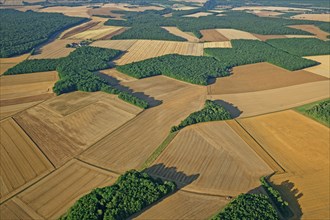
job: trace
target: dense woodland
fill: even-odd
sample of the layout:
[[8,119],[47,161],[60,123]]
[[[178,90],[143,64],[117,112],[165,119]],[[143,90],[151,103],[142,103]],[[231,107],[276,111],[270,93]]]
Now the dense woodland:
[[177,126],[173,126],[171,129],[171,133],[179,130],[187,126],[203,122],[216,121],[232,119],[230,114],[225,108],[211,100],[206,100],[204,107],[202,110],[192,113]]
[[35,47],[40,44],[46,41],[55,33],[59,31],[75,25],[84,21],[88,19],[84,18],[70,17],[57,13],[41,13],[29,11],[25,12],[21,12],[16,10],[8,9],[2,9],[0,15],[1,24],[0,35],[0,57],[9,57],[29,52]]
[[[292,71],[301,69],[319,64],[318,62],[306,59],[286,52],[280,49],[278,49],[264,42],[256,40],[233,40],[231,41],[233,48],[208,48],[204,50],[207,55],[212,56],[228,67],[232,67],[246,64],[250,64],[260,62],[268,62],[288,70]],[[286,42],[286,39],[280,39],[277,41],[282,41]],[[301,41],[308,40],[309,39],[304,39]]]
[[213,77],[227,76],[229,73],[224,65],[223,65],[215,59],[211,57],[185,56],[183,55],[172,54],[145,60],[117,67],[117,71],[118,70],[128,75],[132,76],[136,78],[143,78],[162,74],[173,78],[195,84],[203,85],[207,85],[209,79]]
[[56,70],[57,66],[61,63],[62,59],[34,59],[32,60],[26,60],[18,64],[4,72],[4,75],[27,74],[26,73],[40,72],[51,71]]
[[157,201],[177,189],[175,183],[168,181],[163,181],[159,179],[154,179],[146,173],[133,170],[131,170],[119,177],[115,184],[107,187],[94,189],[93,191],[79,199],[60,220],[80,220],[84,219],[93,220],[119,220],[126,219],[130,216]]
[[327,100],[319,103],[318,103],[305,110],[305,113],[310,116],[319,120],[323,122],[330,127],[330,99]]
[[260,194],[241,194],[227,205],[220,213],[211,218],[211,220],[239,220],[243,219],[264,220],[278,220],[279,218],[277,215],[276,211],[272,206],[267,196]]

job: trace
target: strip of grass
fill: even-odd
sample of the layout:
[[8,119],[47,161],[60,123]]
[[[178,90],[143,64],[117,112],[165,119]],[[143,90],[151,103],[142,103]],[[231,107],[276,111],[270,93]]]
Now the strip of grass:
[[[325,99],[307,104],[295,108],[293,109],[304,115],[324,125],[328,127],[330,127],[330,103],[330,99],[328,98],[326,99]],[[316,114],[312,114],[308,111],[323,103],[326,102],[328,103],[326,109],[327,107],[327,114],[325,115]]]
[[165,149],[169,144],[175,137],[178,133],[180,131],[175,131],[177,132],[173,132],[169,133],[165,140],[159,146],[152,154],[144,163],[141,168],[141,170],[143,170],[149,167],[159,156]]

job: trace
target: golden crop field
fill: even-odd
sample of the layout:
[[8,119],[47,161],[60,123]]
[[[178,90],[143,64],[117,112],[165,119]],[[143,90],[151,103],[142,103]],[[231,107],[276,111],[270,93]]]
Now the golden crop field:
[[244,31],[233,29],[216,29],[220,34],[226,37],[226,38],[230,40],[237,39],[242,39],[259,40],[255,36],[250,33]]
[[327,78],[330,78],[329,65],[330,67],[330,55],[323,55],[319,56],[311,56],[305,57],[305,58],[316,61],[322,64],[312,67],[310,67],[303,70],[320,75]]
[[118,10],[129,11],[133,11],[140,12],[148,10],[163,10],[164,8],[160,6],[138,6],[134,5],[134,7],[131,7],[132,5],[124,3],[106,3],[108,4],[104,4],[103,7],[107,7],[114,8],[111,10]]
[[301,192],[302,196],[297,198],[303,213],[302,217],[308,219],[325,219],[329,218],[329,199],[325,198],[329,195],[329,179],[327,175],[329,174],[329,149],[330,145],[329,140],[330,137],[329,128],[292,110],[280,112],[250,118],[240,119],[239,122],[256,140],[285,169],[288,175],[276,175],[272,177],[279,188],[283,190],[283,195],[291,201],[292,192],[288,193],[289,187],[282,182],[288,181],[293,183],[295,188],[297,189],[296,196]]
[[205,49],[206,48],[232,48],[231,42],[229,41],[224,41],[220,42],[209,42],[203,43]]
[[129,82],[138,80],[138,79],[131,77],[118,71],[114,68],[111,69],[101,70],[100,73],[105,75],[111,77],[120,82]]
[[57,219],[65,213],[75,202],[78,199],[85,194],[90,192],[93,188],[107,186],[113,184],[118,176],[114,174],[76,160],[72,160],[65,165],[37,183],[30,187],[8,202],[4,203],[1,207],[1,214],[4,219],[10,219],[19,217],[21,219],[27,215],[31,216],[40,216],[36,219]]
[[64,15],[78,17],[84,17],[89,18],[90,16],[88,13],[89,8],[86,6],[78,6],[74,7],[64,6],[56,6],[52,7],[49,7],[43,8],[38,11],[43,12],[52,12],[63,13]]
[[98,29],[91,29],[81,32],[70,37],[68,38],[71,39],[81,39],[79,40],[91,39],[95,40],[102,39],[109,39],[117,33],[121,33],[119,31],[123,32],[123,30],[126,30],[122,27],[112,26],[104,26]]
[[330,22],[330,14],[299,14],[297,15],[292,16],[289,18],[293,19],[304,20],[321,21],[326,22]]
[[260,10],[256,10],[252,12],[254,13],[252,14],[254,14],[260,17],[275,17],[283,14],[284,13],[272,11],[266,11],[262,10],[258,11]]
[[168,41],[148,40],[137,40],[127,51],[125,54],[116,61],[116,64],[122,65],[143,60],[160,56],[168,54],[179,54],[184,55],[203,56],[203,44],[199,43],[181,42]]
[[186,15],[182,17],[192,17],[197,18],[206,16],[211,15],[214,13],[202,12],[197,12],[197,13]]
[[30,54],[24,54],[22,55],[9,58],[0,58],[0,75],[1,75],[10,68],[23,61],[28,58]]
[[52,165],[38,148],[17,124],[12,118],[1,121],[1,137],[0,142],[1,160],[0,167],[1,171],[0,188],[0,201],[3,202],[8,198],[36,181],[50,172],[54,169]]
[[327,40],[328,38],[326,37],[330,34],[322,30],[318,27],[317,27],[314,25],[292,25],[288,27],[293,28],[309,32],[313,34],[317,37],[322,40]]
[[126,51],[134,44],[138,41],[136,40],[98,40],[94,42],[90,45],[92,46],[104,48],[113,49],[119,50]]
[[101,167],[108,168],[117,172],[122,172],[134,168],[139,168],[158,146],[161,144],[168,134],[172,126],[178,123],[191,113],[202,108],[204,104],[206,90],[202,87],[180,82],[163,76],[157,76],[131,82],[123,83],[124,86],[127,86],[135,92],[143,92],[144,94],[157,100],[161,100],[162,104],[145,110],[136,117],[102,139],[84,152],[79,158],[83,160]]
[[223,94],[243,93],[259,91],[272,89],[307,83],[311,82],[322,81],[327,80],[327,78],[314,74],[308,72],[303,70],[295,71],[289,71],[269,63],[264,62],[262,63],[251,64],[235,67],[233,68],[232,72],[233,74],[227,77],[223,77],[217,78],[214,84],[208,85],[208,94],[212,95]]
[[280,88],[260,91],[252,92],[231,94],[215,95],[208,95],[207,98],[213,100],[223,100],[236,106],[242,111],[241,117],[248,117],[266,113],[278,111],[295,107],[301,105],[327,98],[329,97],[330,93],[330,88],[329,81],[325,80],[326,81],[321,81],[308,83]]
[[32,55],[28,58],[31,59],[55,59],[68,56],[70,53],[71,52],[75,50],[75,48],[66,48],[66,45],[77,41],[69,39],[57,39],[52,42],[48,44],[47,44],[38,50],[38,52],[34,55]]
[[167,30],[169,32],[174,35],[184,38],[188,41],[191,42],[199,42],[199,39],[195,36],[192,34],[187,33],[180,30],[179,28],[175,27],[163,27],[163,29]]
[[261,10],[276,11],[288,12],[297,11],[311,11],[311,9],[303,8],[286,7],[282,7],[266,6],[243,6],[241,7],[233,8],[232,10],[242,11],[243,10],[249,10],[253,11],[257,10],[257,11]]
[[141,109],[118,99],[116,96],[100,92],[93,93],[75,92],[56,97],[16,115],[15,119],[18,123],[27,133],[32,139],[42,150],[57,168],[73,157],[123,124],[136,116],[141,110]]
[[226,42],[230,40],[221,34],[215,29],[205,29],[207,30],[202,30],[200,31],[203,36],[200,40],[202,42],[220,42],[224,41]]

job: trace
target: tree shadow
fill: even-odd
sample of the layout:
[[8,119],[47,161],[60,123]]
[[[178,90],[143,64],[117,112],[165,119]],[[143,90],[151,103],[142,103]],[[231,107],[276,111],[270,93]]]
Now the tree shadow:
[[227,102],[223,100],[214,100],[214,102],[222,106],[228,111],[230,112],[232,118],[236,118],[240,116],[243,112],[244,111],[238,110],[240,109],[236,106],[235,106],[231,103]]
[[142,92],[135,92],[131,89],[121,84],[119,80],[114,77],[108,75],[98,71],[98,72],[94,73],[103,79],[110,85],[115,88],[123,92],[124,92],[128,93],[148,102],[149,108],[157,106],[161,104],[162,104],[162,100],[157,100],[150,96]]

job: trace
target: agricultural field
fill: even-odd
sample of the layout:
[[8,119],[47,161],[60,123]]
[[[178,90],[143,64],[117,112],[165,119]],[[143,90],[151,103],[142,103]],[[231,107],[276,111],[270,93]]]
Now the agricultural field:
[[100,21],[93,20],[86,23],[81,24],[67,30],[62,33],[59,38],[64,39],[65,39],[79,33],[87,30],[101,23],[101,21]]
[[71,52],[75,50],[74,48],[67,48],[66,45],[77,41],[73,40],[67,39],[57,39],[52,42],[48,44],[47,44],[39,49],[32,55],[28,58],[31,59],[55,59],[68,56],[70,53]]
[[192,42],[199,42],[199,39],[195,36],[193,34],[184,32],[179,29],[176,27],[162,27],[166,30],[172,34],[186,39],[187,41]]
[[202,42],[216,42],[229,41],[229,39],[227,38],[218,31],[215,29],[209,29],[207,30],[201,30],[200,33],[202,34],[202,38],[199,40]]
[[78,6],[74,7],[64,6],[55,6],[53,7],[49,7],[40,9],[39,12],[45,12],[52,13],[54,12],[61,13],[67,16],[89,18],[90,16],[88,13],[89,8],[86,6]]
[[[236,67],[234,67],[232,71],[232,75],[225,77],[221,77],[216,79],[215,83],[208,85],[208,95],[227,94],[254,92],[259,91],[279,88],[302,84],[312,82],[322,81],[326,81],[327,78],[314,74],[312,74],[306,70],[293,71],[289,71],[271,64],[263,62],[263,63],[250,64]],[[321,68],[317,66],[315,67],[310,68]]]
[[298,29],[309,32],[313,34],[318,38],[322,40],[326,40],[328,39],[327,36],[330,35],[330,33],[328,33],[322,30],[318,27],[317,27],[314,25],[290,25],[292,26],[288,26],[292,28]]
[[299,14],[297,15],[289,17],[292,19],[305,20],[319,21],[330,22],[330,14]]
[[120,100],[116,96],[107,94],[100,92],[93,93],[75,92],[59,96],[42,103],[19,114],[14,117],[17,122],[42,150],[57,168],[79,153],[131,119],[135,117],[141,110],[134,106]]
[[231,42],[229,41],[224,41],[220,42],[207,42],[203,43],[205,49],[206,48],[232,48]]
[[103,26],[103,27],[96,29],[92,28],[88,30],[84,31],[69,37],[69,39],[82,40],[92,39],[93,40],[106,40],[110,39],[115,35],[119,34],[125,31],[126,30],[122,27],[110,26]]
[[230,40],[237,39],[244,39],[257,40],[257,38],[251,34],[247,32],[242,31],[233,29],[217,29],[217,30],[220,34],[224,36],[228,39]]
[[23,61],[29,57],[29,54],[24,54],[22,55],[10,58],[0,58],[0,75],[1,75],[5,72],[10,68],[14,66]]
[[214,13],[202,12],[197,12],[197,13],[186,15],[182,17],[188,17],[197,18],[205,16],[211,15]]
[[92,46],[104,48],[110,49],[114,49],[119,50],[126,51],[133,45],[138,41],[136,40],[110,40],[112,41],[106,40],[99,40],[94,42],[90,45]]
[[329,65],[330,67],[330,55],[322,55],[320,56],[311,56],[305,57],[305,58],[316,61],[320,63],[321,64],[313,67],[312,67],[304,69],[306,71],[323,76],[324,77],[330,78]]

